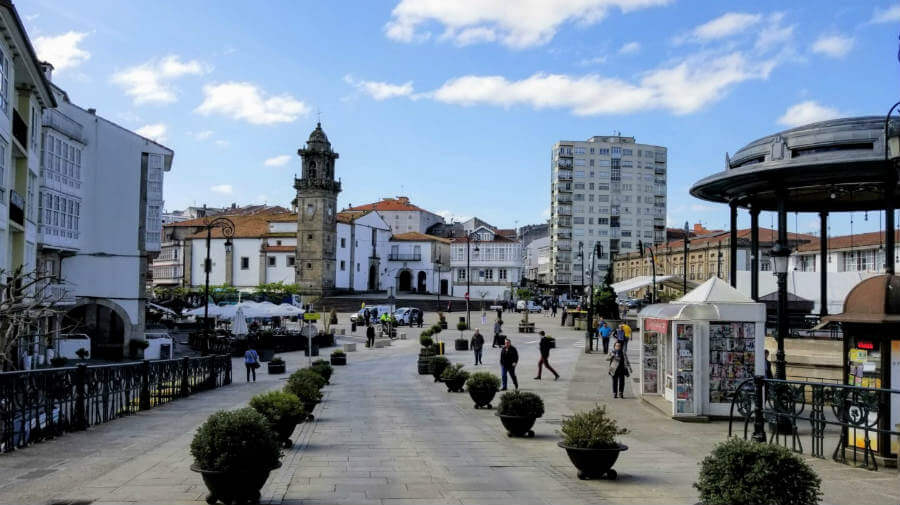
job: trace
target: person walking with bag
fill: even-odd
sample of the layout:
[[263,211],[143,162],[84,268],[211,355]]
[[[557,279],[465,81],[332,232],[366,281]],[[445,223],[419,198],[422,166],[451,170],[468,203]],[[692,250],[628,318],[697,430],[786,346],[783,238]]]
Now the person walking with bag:
[[507,338],[500,353],[500,361],[502,377],[502,386],[501,391],[507,390],[507,374],[510,375],[516,390],[518,389],[518,384],[515,370],[518,360],[518,354],[516,348],[511,345],[511,341]]
[[470,344],[474,353],[475,365],[482,365],[482,351],[484,344],[485,340],[479,329],[476,329],[472,337],[471,336]]
[[554,380],[558,380],[560,376],[552,367],[549,362],[549,355],[552,343],[552,339],[546,336],[544,330],[540,331],[541,338],[539,342],[540,358],[538,364],[538,369],[537,376],[533,379],[537,380],[541,380],[542,370],[545,367],[556,376]]
[[561,315],[561,326],[565,326],[568,313],[566,307],[563,307]]
[[624,392],[625,378],[631,375],[631,366],[626,353],[622,350],[622,342],[618,341],[614,345],[613,351],[610,354],[608,360],[610,364],[608,373],[612,378],[612,387],[615,398],[624,398]]
[[499,347],[503,347],[503,340],[501,339],[502,327],[502,319],[497,319],[494,325],[493,337],[492,344],[492,348]]
[[247,381],[249,384],[252,373],[253,382],[256,382],[256,369],[260,366],[259,361],[259,357],[257,352],[252,344],[250,344],[244,356],[246,371]]

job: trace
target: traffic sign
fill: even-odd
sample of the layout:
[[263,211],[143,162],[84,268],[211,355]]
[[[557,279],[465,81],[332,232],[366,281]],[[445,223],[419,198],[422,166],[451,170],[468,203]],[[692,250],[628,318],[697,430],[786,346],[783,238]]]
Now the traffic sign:
[[305,313],[302,318],[306,321],[315,321],[320,319],[320,313],[316,313],[312,312],[314,313]]

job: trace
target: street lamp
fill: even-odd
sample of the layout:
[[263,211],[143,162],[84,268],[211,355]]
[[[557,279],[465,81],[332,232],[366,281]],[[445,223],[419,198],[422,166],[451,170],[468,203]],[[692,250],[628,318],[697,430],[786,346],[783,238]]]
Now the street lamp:
[[644,245],[643,242],[639,239],[638,246],[641,258],[645,257],[644,256],[644,250],[645,248],[650,251],[650,255],[652,276],[652,281],[651,304],[656,303],[657,299],[656,282],[656,268],[655,255],[653,249],[648,245]]
[[470,259],[470,244],[473,240],[476,244],[474,251],[477,257],[479,250],[478,243],[480,238],[476,232],[472,232],[466,234],[466,251],[467,271],[466,273],[467,289],[465,296],[466,302],[466,324],[467,328],[471,328],[470,321],[470,304],[471,282]]
[[579,293],[583,298],[584,290],[584,266],[583,249],[583,245],[584,247],[583,241],[579,241],[578,245],[579,249],[578,257],[581,264],[580,273],[580,284]]
[[778,347],[776,355],[776,378],[782,380],[786,380],[786,368],[784,348],[784,340],[788,334],[787,295],[787,283],[788,259],[791,253],[790,249],[779,241],[775,243],[774,247],[770,250],[770,255],[772,259],[773,269],[777,278],[777,345]]
[[689,225],[688,221],[685,221],[684,230],[684,238],[683,242],[684,246],[683,255],[683,295],[687,295],[687,268],[688,256],[689,234]]
[[[202,340],[202,351],[205,355],[208,349],[210,333],[208,313],[209,297],[209,278],[212,268],[212,263],[210,255],[211,241],[211,233],[213,228],[220,228],[225,239],[225,250],[226,254],[231,252],[232,243],[231,239],[233,238],[235,225],[231,220],[225,217],[219,217],[205,223],[206,235],[206,256],[204,264],[205,278],[204,330],[204,336]],[[230,264],[225,266],[230,269]]]
[[602,257],[602,242],[596,242],[593,253],[591,256],[590,282],[590,291],[588,295],[588,309],[586,329],[586,334],[585,353],[591,353],[593,350],[592,345],[593,330],[593,317],[594,313],[593,309],[594,305],[593,299],[594,291],[594,277],[595,261],[597,257]]

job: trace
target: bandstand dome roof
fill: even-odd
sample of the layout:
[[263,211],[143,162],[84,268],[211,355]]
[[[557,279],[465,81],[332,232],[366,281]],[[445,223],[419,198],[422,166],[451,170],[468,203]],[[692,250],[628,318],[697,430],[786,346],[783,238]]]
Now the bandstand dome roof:
[[871,277],[857,284],[848,294],[844,303],[844,311],[840,314],[825,317],[825,321],[835,321],[853,323],[900,323],[900,277],[886,274]]
[[[874,210],[884,208],[885,180],[892,166],[885,161],[885,117],[865,116],[818,122],[779,132],[753,141],[730,156],[726,155],[726,169],[703,179],[694,184],[690,191],[693,196],[704,200],[723,203],[736,202],[739,207],[753,207],[763,210],[776,210],[780,190],[784,191],[783,195],[787,211],[813,212],[830,211]],[[890,121],[889,136],[900,136],[900,121],[895,118]],[[896,192],[895,203],[900,205],[900,192]]]

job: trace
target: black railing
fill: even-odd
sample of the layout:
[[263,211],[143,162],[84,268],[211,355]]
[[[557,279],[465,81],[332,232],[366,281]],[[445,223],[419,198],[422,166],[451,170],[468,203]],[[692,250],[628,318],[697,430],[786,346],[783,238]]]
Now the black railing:
[[92,366],[81,365],[74,367],[0,373],[0,454],[73,431],[77,431],[160,405],[198,392],[223,386],[231,383],[231,358],[225,354],[208,357],[136,362],[127,364]]
[[[808,453],[814,457],[823,458],[830,452],[833,460],[878,470],[877,456],[883,458],[897,457],[890,453],[892,438],[900,435],[897,427],[891,425],[891,402],[900,402],[900,390],[862,387],[830,383],[769,379],[757,377],[742,381],[732,397],[728,436],[732,436],[735,421],[743,423],[743,437],[790,447],[794,452],[804,453],[804,440],[808,441]],[[832,440],[826,449],[826,439]]]
[[421,254],[417,253],[406,254],[400,253],[390,253],[388,260],[391,261],[421,261]]

